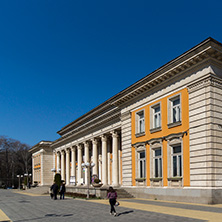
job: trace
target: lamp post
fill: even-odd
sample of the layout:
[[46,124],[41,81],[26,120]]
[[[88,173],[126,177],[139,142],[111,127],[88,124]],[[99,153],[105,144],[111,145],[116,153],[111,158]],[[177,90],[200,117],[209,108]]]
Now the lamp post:
[[17,175],[17,176],[19,180],[19,191],[20,189],[20,178],[24,177],[22,176],[24,175]]
[[31,174],[26,173],[23,175],[27,177],[27,188],[31,189],[30,188],[29,177],[31,177],[33,175]]
[[31,185],[30,183],[31,186],[32,183],[32,174],[30,173],[29,175]]
[[28,175],[30,174],[26,173],[25,172],[24,176],[27,177],[26,181],[27,185],[26,183],[26,189],[28,189]]
[[52,167],[51,172],[55,172],[54,173],[57,171],[55,170],[57,169],[53,168]]
[[85,162],[87,163],[83,163],[81,164],[82,168],[87,168],[88,169],[87,174],[88,172],[87,179],[87,199],[89,199],[89,191],[90,177],[90,169],[95,166],[95,163]]

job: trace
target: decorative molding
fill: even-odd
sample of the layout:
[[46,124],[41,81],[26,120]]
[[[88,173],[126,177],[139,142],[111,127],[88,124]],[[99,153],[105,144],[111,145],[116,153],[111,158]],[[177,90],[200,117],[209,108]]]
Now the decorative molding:
[[107,135],[101,135],[100,137],[102,142],[107,142]]
[[145,132],[141,133],[137,133],[135,134],[136,138],[140,137],[145,136]]
[[151,134],[162,130],[162,127],[156,127],[158,128],[154,128],[150,129],[150,132]]
[[211,86],[212,86],[222,89],[222,79],[221,79],[217,77],[212,77],[211,82]]
[[65,152],[68,153],[72,150],[70,148],[66,148]]
[[153,88],[160,84],[161,84],[169,79],[175,78],[176,75],[180,75],[186,71],[191,69],[202,63],[207,61],[212,60],[216,61],[220,63],[222,62],[222,51],[221,46],[214,42],[214,40],[209,38],[195,47],[163,66],[156,70],[126,89],[117,95],[112,103],[116,106],[119,106],[128,101],[133,99],[146,91],[150,91]]
[[213,76],[212,74],[206,78],[200,80],[188,86],[188,92],[191,93],[196,91],[202,88],[208,87],[209,86],[213,86],[218,88],[222,88],[222,79],[218,78],[219,77]]
[[182,138],[184,134],[184,132],[180,132],[182,133],[172,134],[171,134],[165,137],[164,139],[168,141],[171,141],[177,139],[182,139]]
[[178,122],[170,123],[167,124],[168,128],[171,128],[182,125],[182,122],[180,121],[176,121]]
[[150,140],[149,140],[145,142],[151,146],[155,146],[156,144],[161,145],[163,140],[162,136],[161,138],[154,138]]
[[146,143],[147,142],[139,142],[131,145],[137,149],[142,146],[145,147]]
[[121,121],[124,121],[128,119],[131,119],[131,112],[129,111],[126,112],[121,114],[121,118],[120,116]]
[[112,136],[113,137],[118,138],[119,136],[117,131],[113,131],[111,132]]
[[179,137],[180,139],[185,135],[187,135],[187,131],[183,131],[185,132],[182,132],[170,134],[169,135],[157,138],[153,138],[149,140],[145,141],[138,142],[134,144],[130,144],[134,147],[137,148],[139,146],[145,146],[147,144],[151,145],[151,146],[155,144],[156,143],[162,144],[162,142],[163,140],[170,141],[176,138],[178,139]]
[[150,181],[162,181],[164,179],[161,177],[158,177],[154,178],[150,178]]

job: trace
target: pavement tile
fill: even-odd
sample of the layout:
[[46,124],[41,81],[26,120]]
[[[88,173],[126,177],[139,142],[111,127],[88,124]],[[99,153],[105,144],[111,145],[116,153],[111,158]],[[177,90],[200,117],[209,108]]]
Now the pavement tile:
[[[115,209],[120,213],[118,217],[111,216],[109,213],[109,209],[108,200],[100,200],[92,201],[66,198],[65,200],[51,200],[49,196],[32,196],[14,192],[10,190],[0,190],[0,194],[1,198],[0,203],[0,209],[14,222],[24,222],[28,221],[33,222],[33,221],[40,222],[50,221],[57,222],[57,221],[62,222],[76,221],[80,222],[105,221],[110,222],[114,220],[122,222],[145,222],[143,221],[158,222],[168,221],[177,222],[195,222],[206,221],[208,220],[192,217],[189,216],[192,214],[186,214],[193,211],[189,209],[183,209],[183,205],[180,209],[174,207],[170,207],[148,203],[149,204],[138,202],[131,202],[124,200],[120,200],[121,205]],[[177,215],[173,214],[169,209],[185,210],[185,213]],[[221,214],[213,212],[206,212],[214,216],[218,214],[221,216]],[[215,216],[209,221],[215,222]],[[152,206],[154,210],[150,209]],[[161,208],[167,208],[165,209],[161,210]]]

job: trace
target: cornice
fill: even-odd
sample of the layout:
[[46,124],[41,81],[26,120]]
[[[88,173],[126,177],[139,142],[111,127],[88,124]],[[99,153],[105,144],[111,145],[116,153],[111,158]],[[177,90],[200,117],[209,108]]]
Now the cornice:
[[144,146],[147,144],[151,146],[155,144],[156,143],[157,143],[161,144],[162,142],[162,141],[166,140],[164,141],[169,141],[176,138],[182,138],[185,134],[186,136],[188,131],[189,130],[185,131],[182,132],[169,134],[169,135],[157,138],[153,138],[149,140],[137,142],[138,143],[131,144],[133,147]]
[[119,106],[137,97],[143,93],[148,91],[154,88],[164,82],[174,78],[179,75],[193,68],[198,65],[211,59],[217,62],[222,63],[222,45],[215,40],[209,38],[195,47],[191,49],[185,53],[163,66],[153,72],[131,86],[124,90],[116,96],[115,100],[113,100],[112,104]]
[[[166,64],[143,78],[98,106],[74,121],[64,127],[58,132],[62,137],[55,141],[52,145],[53,147],[78,135],[106,123],[115,119],[119,119],[123,120],[127,119],[129,114],[120,114],[120,108],[128,102],[130,102],[135,99],[147,92],[154,89],[161,84],[167,81],[169,81],[201,64],[214,61],[222,65],[222,44],[211,38],[208,38],[199,44]],[[214,83],[210,83],[218,87],[221,85],[219,81],[214,81]],[[192,86],[190,86],[191,91]]]
[[51,146],[52,142],[50,141],[40,141],[39,143],[35,145],[30,149],[29,150],[30,153],[34,153],[42,149],[47,149],[51,148]]
[[63,136],[67,133],[80,126],[80,125],[83,126],[89,123],[90,122],[94,121],[100,117],[104,115],[112,115],[111,113],[119,110],[118,107],[115,106],[110,104],[108,99],[107,101],[103,103],[97,107],[80,117],[69,124],[61,129],[61,130],[56,133],[61,134],[59,135]]
[[188,92],[191,93],[196,91],[202,88],[209,86],[213,86],[218,88],[222,88],[222,79],[217,77],[218,76],[210,75],[209,76],[205,77],[207,78],[201,79],[189,85],[188,86]]
[[127,120],[127,119],[131,118],[131,112],[127,111],[128,112],[122,113],[120,119],[121,117],[121,121]]
[[88,124],[83,126],[81,125],[74,130],[73,130],[69,133],[63,136],[57,140],[53,142],[52,147],[54,148],[61,145],[61,144],[65,143],[71,139],[76,138],[74,137],[78,136],[82,134],[85,134],[91,130],[92,129],[107,123],[115,120],[119,120],[120,118],[120,112],[116,112],[112,114],[114,115],[109,114],[111,115],[106,115],[106,118],[103,116],[98,119],[94,120],[93,122],[89,122]]

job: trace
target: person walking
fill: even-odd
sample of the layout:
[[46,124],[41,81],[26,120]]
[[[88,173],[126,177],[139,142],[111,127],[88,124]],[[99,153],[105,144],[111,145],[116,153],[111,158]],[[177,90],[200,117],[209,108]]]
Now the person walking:
[[60,195],[60,199],[64,199],[64,195],[66,190],[65,185],[65,183],[63,182],[60,187],[60,192],[59,190]]
[[117,215],[114,205],[115,206],[116,201],[117,197],[117,192],[112,188],[114,187],[109,187],[107,198],[109,199],[110,207],[111,207],[110,211],[110,215],[113,215],[114,213],[114,216],[118,216]]
[[55,201],[57,198],[58,189],[58,185],[54,182],[52,186],[51,187],[51,188],[53,195]]
[[52,192],[53,185],[52,185],[49,190],[49,193],[52,200],[53,198],[53,190]]

